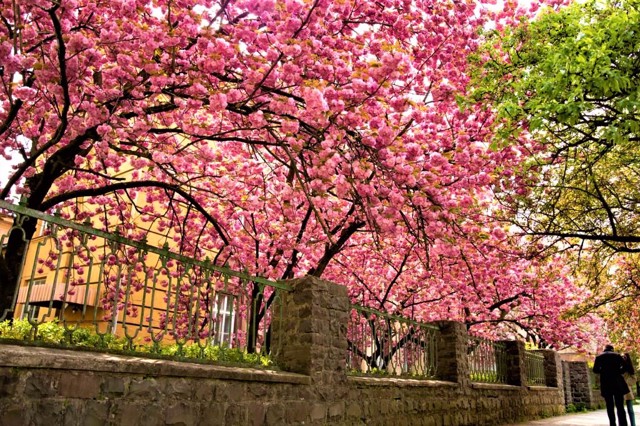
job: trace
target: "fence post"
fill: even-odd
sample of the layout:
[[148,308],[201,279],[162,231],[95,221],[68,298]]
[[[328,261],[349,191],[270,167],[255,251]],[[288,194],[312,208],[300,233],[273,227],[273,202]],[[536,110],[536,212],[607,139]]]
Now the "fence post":
[[563,380],[563,371],[560,357],[558,353],[552,350],[544,349],[539,349],[534,352],[544,355],[544,362],[545,384],[548,387],[557,387],[564,391]]
[[565,407],[573,404],[573,399],[571,383],[571,378],[570,369],[568,361],[561,361],[562,368],[563,372],[563,380],[562,380],[565,399]]
[[470,375],[467,350],[468,350],[468,334],[465,325],[459,322],[449,321],[439,321],[435,323],[440,327],[439,341],[437,347],[437,379],[454,382],[466,387],[470,386]]
[[346,381],[347,328],[349,311],[349,302],[347,288],[315,277],[308,276],[287,282],[292,288],[291,292],[282,292],[279,300],[280,305],[273,312],[283,312],[274,319],[272,337],[274,352],[273,356],[277,365],[285,371],[309,375],[314,383],[328,385]]
[[570,397],[566,398],[573,404],[583,406],[589,408],[594,408],[598,407],[598,390],[593,389],[594,385],[590,370],[586,362],[582,361],[571,361],[563,363],[566,367],[565,374],[569,374],[570,389],[567,391],[570,392]]
[[[505,345],[506,359],[506,374],[507,384],[517,386],[521,386],[525,385],[527,381],[525,363],[525,346],[523,342],[519,341],[504,340],[500,342]],[[498,362],[498,368],[500,365]]]

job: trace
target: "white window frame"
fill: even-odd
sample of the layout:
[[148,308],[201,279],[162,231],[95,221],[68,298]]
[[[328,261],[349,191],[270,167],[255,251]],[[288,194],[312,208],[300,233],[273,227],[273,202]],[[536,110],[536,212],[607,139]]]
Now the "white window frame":
[[39,317],[40,306],[35,305],[25,304],[23,308],[22,314],[21,317],[22,320],[27,319],[37,320]]
[[216,325],[213,343],[215,345],[224,345],[228,347],[233,347],[233,336],[235,332],[235,322],[236,316],[234,310],[235,296],[228,293],[217,292],[215,296],[214,312]]
[[33,286],[45,285],[46,283],[46,278],[35,278],[27,281],[27,284]]

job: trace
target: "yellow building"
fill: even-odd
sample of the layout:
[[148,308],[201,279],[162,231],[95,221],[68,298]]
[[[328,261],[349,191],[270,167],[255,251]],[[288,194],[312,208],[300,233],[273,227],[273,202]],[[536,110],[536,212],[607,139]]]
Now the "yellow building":
[[[239,333],[240,316],[245,317],[247,308],[242,306],[244,286],[242,280],[203,263],[173,255],[158,247],[173,240],[155,231],[154,226],[134,218],[133,223],[145,232],[149,245],[96,230],[90,225],[96,225],[95,220],[80,225],[51,217],[49,221],[40,220],[36,233],[30,242],[22,270],[19,289],[17,293],[14,318],[27,318],[34,322],[56,320],[69,327],[95,327],[97,332],[125,336],[133,340],[159,340],[169,335],[185,340],[205,339],[214,344],[238,345],[243,333]],[[11,227],[14,217],[3,214],[0,218],[0,242],[6,243],[7,232]]]
[[13,222],[12,217],[4,213],[0,212],[0,236],[5,235],[6,235],[9,230],[11,227]]

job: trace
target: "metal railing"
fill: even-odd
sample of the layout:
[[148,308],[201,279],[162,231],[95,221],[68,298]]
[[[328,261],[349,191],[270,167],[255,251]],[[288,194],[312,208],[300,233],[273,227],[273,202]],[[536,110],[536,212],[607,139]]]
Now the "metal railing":
[[473,382],[496,383],[507,384],[507,363],[506,344],[477,337],[469,336],[468,345],[467,349],[470,377]]
[[350,319],[347,331],[348,341],[347,368],[350,374],[387,375],[426,378],[435,378],[437,370],[437,343],[439,335],[439,328],[433,325],[419,322],[356,305],[352,305]]
[[[167,244],[162,248],[107,232],[19,206],[0,201],[0,208],[8,210],[14,218],[13,227],[0,237],[0,246],[4,251],[11,231],[24,234],[22,226],[27,219],[38,219],[43,231],[28,242],[11,309],[0,313],[0,321],[4,320],[10,312],[14,318],[28,321],[31,327],[26,337],[35,340],[42,337],[38,329],[52,322],[64,328],[65,338],[59,344],[70,345],[77,341],[77,336],[90,333],[101,342],[119,339],[125,349],[142,348],[146,351],[160,353],[170,345],[179,356],[189,347],[193,356],[205,358],[211,346],[235,348],[251,353],[268,353],[270,349],[270,326],[273,315],[282,315],[273,308],[280,292],[291,290],[287,285],[215,265],[206,260],[198,260],[170,251]],[[1,338],[12,336],[10,323],[5,322]]]
[[526,350],[524,357],[525,361],[526,377],[526,383],[529,385],[542,386],[546,386],[545,370],[544,365],[544,355],[542,354]]

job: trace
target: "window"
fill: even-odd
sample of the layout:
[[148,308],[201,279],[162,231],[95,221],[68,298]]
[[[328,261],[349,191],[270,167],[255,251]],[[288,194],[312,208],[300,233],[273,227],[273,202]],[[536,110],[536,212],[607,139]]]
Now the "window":
[[[39,317],[41,307],[31,303],[41,302],[45,300],[49,300],[51,296],[49,290],[46,286],[46,277],[36,278],[32,278],[26,279],[23,289],[22,287],[21,289],[18,303],[24,303],[21,315],[20,316],[21,319],[28,319],[37,320]],[[27,299],[27,294],[29,295],[29,299]]]
[[216,330],[213,341],[214,344],[232,347],[233,341],[233,335],[235,331],[235,321],[234,306],[235,298],[232,294],[217,293],[215,298],[216,302],[214,307],[215,311],[214,312],[216,323]]
[[27,282],[28,286],[30,284],[33,286],[45,285],[46,283],[46,278],[39,278],[35,279],[28,281]]
[[32,305],[26,304],[23,309],[21,319],[28,319],[37,320],[39,315],[40,308],[41,307]]

